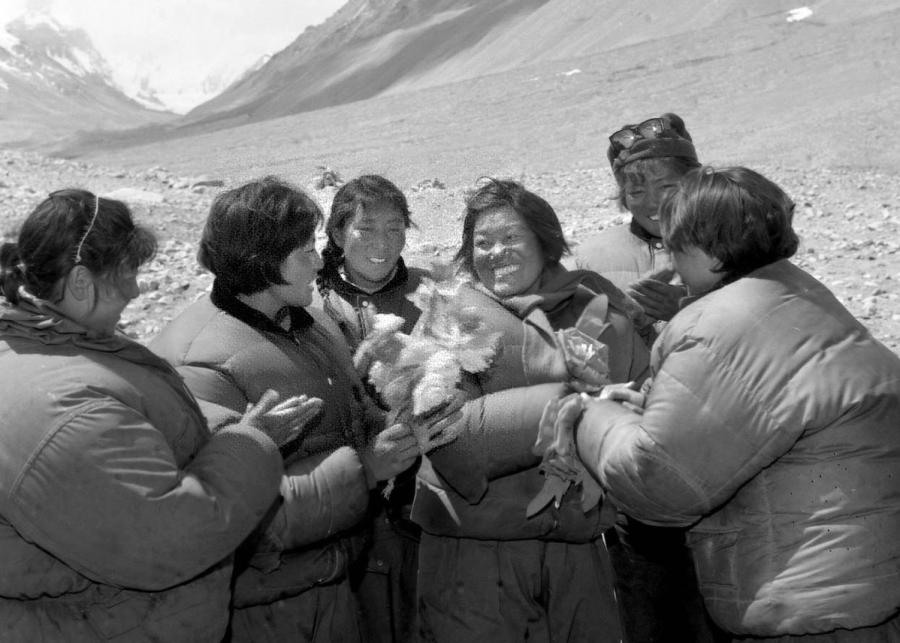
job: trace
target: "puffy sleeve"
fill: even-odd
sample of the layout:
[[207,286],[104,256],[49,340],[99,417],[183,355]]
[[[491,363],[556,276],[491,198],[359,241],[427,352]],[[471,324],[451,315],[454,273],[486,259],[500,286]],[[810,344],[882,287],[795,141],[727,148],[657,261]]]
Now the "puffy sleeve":
[[633,517],[651,524],[681,526],[690,525],[725,502],[748,480],[791,447],[799,436],[800,427],[779,426],[767,413],[768,406],[753,383],[753,371],[743,367],[747,351],[718,355],[706,341],[685,334],[661,359],[642,415],[635,414],[612,402],[602,401],[591,403],[586,410],[576,432],[579,455],[587,467],[600,481],[620,508]]
[[294,549],[320,541],[356,525],[364,515],[369,502],[370,495],[362,463],[356,451],[349,447],[341,447],[333,451],[302,458],[288,465],[281,487],[283,502],[266,528],[266,538],[277,543],[281,550]]
[[236,424],[215,433],[184,469],[179,467],[166,438],[143,415],[112,398],[100,397],[65,415],[40,446],[18,479],[10,499],[12,521],[25,538],[33,541],[83,575],[106,584],[151,591],[163,589],[192,578],[232,553],[262,518],[277,495],[283,469],[276,445],[258,429]]
[[566,393],[564,384],[549,383],[509,389],[483,395],[464,404],[461,423],[463,427],[459,438],[453,442],[437,449],[429,455],[433,467],[458,493],[472,503],[478,502],[486,492],[490,480],[536,466],[542,458],[533,454],[531,449],[537,438],[538,425],[546,403]]

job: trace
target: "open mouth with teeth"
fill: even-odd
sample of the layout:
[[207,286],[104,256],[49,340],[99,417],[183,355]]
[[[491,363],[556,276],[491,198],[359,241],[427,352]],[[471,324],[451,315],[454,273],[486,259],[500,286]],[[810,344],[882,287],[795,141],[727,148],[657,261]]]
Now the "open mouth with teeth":
[[502,278],[510,275],[514,273],[518,270],[519,266],[517,265],[506,265],[493,268],[495,278]]
[[382,264],[386,263],[387,259],[382,258],[370,257],[369,256],[368,260],[373,263],[378,264]]

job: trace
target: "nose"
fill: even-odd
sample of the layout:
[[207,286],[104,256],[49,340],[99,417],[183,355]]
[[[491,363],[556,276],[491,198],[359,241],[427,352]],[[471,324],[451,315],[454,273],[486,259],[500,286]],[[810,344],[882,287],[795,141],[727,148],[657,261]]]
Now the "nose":
[[129,301],[137,298],[140,294],[140,288],[136,277],[131,277],[125,281],[122,290],[123,296]]
[[508,249],[503,243],[498,242],[490,247],[489,251],[489,255],[491,259],[496,260],[501,259],[507,255]]

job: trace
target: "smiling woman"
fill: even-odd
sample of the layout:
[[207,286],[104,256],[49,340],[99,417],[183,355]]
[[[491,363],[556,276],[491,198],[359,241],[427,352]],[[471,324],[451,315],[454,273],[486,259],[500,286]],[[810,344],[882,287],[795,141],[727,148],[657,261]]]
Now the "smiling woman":
[[649,363],[647,348],[635,328],[633,320],[649,321],[609,282],[591,271],[567,271],[559,261],[568,248],[558,217],[550,204],[515,181],[488,179],[467,197],[461,247],[455,258],[467,282],[459,288],[454,306],[476,314],[485,334],[498,333],[501,349],[490,367],[464,383],[470,399],[464,406],[456,441],[430,452],[420,467],[412,517],[422,526],[419,577],[419,616],[424,640],[452,642],[466,640],[505,641],[619,641],[622,635],[612,587],[612,574],[601,534],[611,525],[612,510],[596,501],[584,504],[581,483],[530,513],[528,507],[544,486],[541,460],[531,452],[545,402],[571,387],[591,387],[595,391],[612,382],[641,382]]

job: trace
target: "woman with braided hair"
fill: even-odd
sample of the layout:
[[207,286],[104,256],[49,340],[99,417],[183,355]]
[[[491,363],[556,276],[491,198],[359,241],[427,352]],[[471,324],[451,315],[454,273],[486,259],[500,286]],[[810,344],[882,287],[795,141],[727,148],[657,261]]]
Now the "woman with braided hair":
[[[370,330],[372,317],[376,313],[389,313],[404,318],[403,332],[409,333],[420,316],[420,309],[406,297],[431,275],[426,270],[406,265],[401,254],[405,248],[406,230],[412,224],[406,196],[394,183],[379,175],[362,175],[346,183],[335,193],[326,227],[328,242],[322,253],[323,266],[317,279],[319,303],[341,329],[351,348],[355,349]],[[409,519],[416,469],[415,465],[394,480],[393,487],[387,499],[380,493],[374,494],[371,543],[358,585],[367,630],[372,641],[409,641],[415,637],[415,604],[419,527]]]

